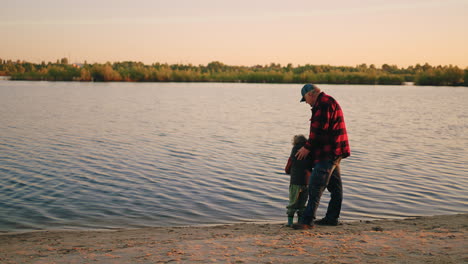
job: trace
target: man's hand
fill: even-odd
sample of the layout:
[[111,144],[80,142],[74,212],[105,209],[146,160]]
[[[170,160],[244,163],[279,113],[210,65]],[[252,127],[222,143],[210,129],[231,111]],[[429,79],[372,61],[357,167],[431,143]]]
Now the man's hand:
[[295,156],[299,160],[303,160],[310,152],[309,150],[304,147],[300,148],[302,149],[299,149]]

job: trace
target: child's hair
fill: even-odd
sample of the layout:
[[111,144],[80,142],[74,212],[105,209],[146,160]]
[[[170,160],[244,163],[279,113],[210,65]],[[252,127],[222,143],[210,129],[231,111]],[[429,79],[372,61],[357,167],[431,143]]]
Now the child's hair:
[[300,134],[301,135],[295,135],[293,138],[292,143],[293,145],[302,144],[306,142],[307,140],[304,135]]

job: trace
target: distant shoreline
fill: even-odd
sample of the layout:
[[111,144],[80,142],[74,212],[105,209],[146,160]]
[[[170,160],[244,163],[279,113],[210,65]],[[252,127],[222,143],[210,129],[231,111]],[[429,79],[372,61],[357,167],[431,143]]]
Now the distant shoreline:
[[[166,82],[160,81],[156,81],[158,82],[130,82],[133,83],[241,83],[239,82],[220,82],[212,81],[194,82],[190,82],[188,81],[184,82],[164,81]],[[0,76],[0,81],[27,81],[34,82],[32,81],[43,82],[61,82],[59,81],[39,80],[11,80],[11,76]],[[74,82],[93,83],[102,83],[104,82],[83,81],[60,81],[62,82]],[[399,86],[415,86],[414,82],[404,82]],[[335,85],[381,85],[379,84],[332,84]],[[131,81],[110,81],[107,83],[122,83],[129,82]],[[299,83],[262,83],[265,84],[301,84]],[[315,83],[318,84],[324,84],[322,83]],[[252,84],[256,84],[254,83],[249,83]],[[329,84],[331,83],[327,83],[325,84]],[[248,82],[243,82],[246,83]]]
[[283,224],[241,224],[195,227],[172,227],[129,229],[119,229],[112,231],[44,231],[10,234],[0,234],[0,263],[83,263],[96,262],[105,263],[112,262],[123,263],[183,262],[210,263],[214,262],[231,263],[301,263],[305,262],[362,263],[460,263],[468,261],[468,250],[465,245],[468,232],[468,212],[464,214],[417,217],[395,220],[351,221],[336,227],[318,226],[310,230],[300,231],[285,227]]
[[384,64],[380,69],[374,65],[361,64],[354,67],[346,66],[314,65],[307,64],[302,66],[284,65],[277,64],[248,66],[232,66],[216,61],[203,65],[164,64],[158,63],[147,65],[140,62],[134,62],[130,61],[100,64],[101,63],[87,64],[69,64],[67,57],[55,63],[46,63],[36,64],[23,61],[0,61],[0,75],[11,75],[11,80],[50,81],[118,82],[215,82],[238,83],[293,83],[300,84],[305,83],[330,84],[403,85],[407,82],[412,82],[416,85],[427,86],[468,86],[468,68],[462,69],[456,66],[432,66],[428,64],[411,66],[403,68],[393,65]]

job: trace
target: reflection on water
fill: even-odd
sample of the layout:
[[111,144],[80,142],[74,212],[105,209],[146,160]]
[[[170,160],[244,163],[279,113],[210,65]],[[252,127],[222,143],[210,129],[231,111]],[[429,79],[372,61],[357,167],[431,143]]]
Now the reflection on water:
[[[282,172],[291,148],[290,141],[293,134],[307,134],[310,111],[306,105],[298,103],[300,85],[189,83],[87,83],[12,82],[0,82],[0,231],[39,229],[100,228],[211,224],[247,221],[281,221],[285,218],[289,177]],[[468,182],[466,162],[468,141],[468,90],[464,88],[438,87],[321,85],[324,91],[337,98],[344,110],[353,155],[341,163],[345,195],[342,214],[342,220],[398,217],[466,212]],[[318,215],[322,215],[329,198],[325,193]]]

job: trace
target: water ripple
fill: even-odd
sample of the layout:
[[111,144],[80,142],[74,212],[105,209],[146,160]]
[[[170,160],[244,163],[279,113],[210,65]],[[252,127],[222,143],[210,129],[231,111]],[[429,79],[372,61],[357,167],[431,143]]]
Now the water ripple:
[[[58,83],[51,85],[35,82],[0,82],[0,203],[0,231],[47,229],[75,229],[186,225],[251,221],[279,221],[285,219],[289,180],[283,171],[291,148],[290,139],[296,134],[307,134],[310,111],[302,104],[297,104],[297,85],[229,84],[98,84]],[[341,163],[345,196],[342,215],[343,220],[400,217],[465,212],[468,204],[468,170],[466,163],[468,136],[467,91],[463,89],[420,87],[384,87],[324,85],[323,88],[339,100],[345,112],[353,155]],[[318,211],[319,215],[325,212],[329,196],[326,191]],[[223,100],[228,92],[232,100]],[[420,100],[418,107],[413,106],[416,99]],[[362,97],[370,98],[362,104]],[[408,109],[403,112],[394,109]]]

